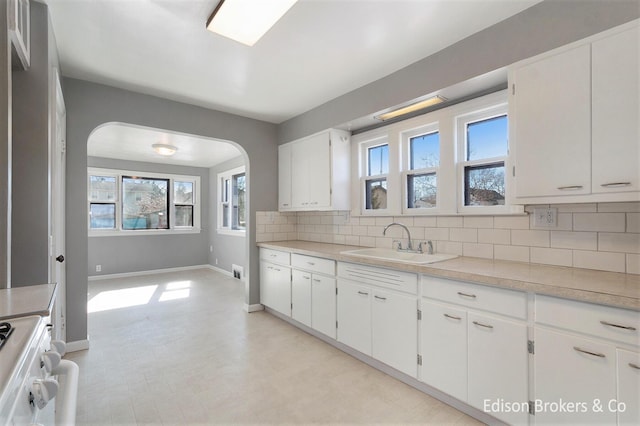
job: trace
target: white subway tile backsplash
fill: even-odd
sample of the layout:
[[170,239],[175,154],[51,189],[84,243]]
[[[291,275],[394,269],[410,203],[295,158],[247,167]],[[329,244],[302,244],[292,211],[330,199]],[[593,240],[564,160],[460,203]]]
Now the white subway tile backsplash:
[[463,243],[463,254],[464,256],[484,258],[489,259],[493,259],[494,254],[493,245],[491,244],[465,243]]
[[437,225],[437,218],[434,216],[430,217],[415,217],[414,220],[414,226],[429,227],[433,227],[434,229]]
[[529,229],[529,216],[496,216],[494,219],[494,227],[498,229]]
[[482,216],[468,216],[464,218],[463,223],[465,228],[494,228],[494,218],[491,216],[486,217]]
[[609,232],[625,232],[625,227],[626,219],[624,213],[575,213],[573,219],[573,231],[586,231]]
[[624,202],[620,203],[606,203],[598,204],[598,212],[640,212],[640,202]]
[[425,228],[425,232],[424,239],[435,241],[436,240],[440,240],[444,241],[449,240],[449,232],[450,232],[449,228]]
[[451,228],[450,231],[450,237],[449,237],[451,241],[467,242],[476,243],[478,240],[478,229],[462,228]]
[[536,263],[563,266],[572,266],[573,261],[572,250],[563,249],[547,248],[531,247],[530,258],[531,263]]
[[626,216],[626,232],[635,233],[640,233],[640,213],[627,213]]
[[573,267],[592,269],[616,272],[625,272],[626,266],[626,255],[623,253],[599,252],[593,251],[583,251],[575,250],[573,253]]
[[536,230],[511,230],[511,244],[520,246],[541,247],[550,247],[550,240],[549,231]]
[[499,244],[506,245],[510,244],[511,240],[511,231],[506,229],[478,229],[478,242],[480,243]]
[[594,203],[586,203],[584,204],[560,204],[552,205],[552,207],[556,207],[560,213],[576,213],[581,212],[585,213],[588,212],[598,212],[598,205]]
[[598,250],[612,252],[633,253],[637,254],[640,253],[640,233],[598,233]]
[[523,262],[530,262],[530,248],[523,246],[499,245],[494,245],[494,258],[498,260],[503,260]]
[[626,254],[626,272],[632,274],[640,274],[640,255],[632,254]]
[[597,250],[598,246],[598,242],[597,233],[593,232],[580,232],[558,231],[551,231],[550,237],[551,237],[551,248],[569,249],[592,250]]
[[440,253],[455,254],[461,256],[463,255],[463,243],[459,242],[445,241],[436,241],[436,252]]
[[553,229],[560,231],[571,231],[573,228],[573,214],[569,213],[557,213],[557,226]]
[[437,216],[437,227],[450,228],[459,228],[463,227],[463,217],[457,216]]

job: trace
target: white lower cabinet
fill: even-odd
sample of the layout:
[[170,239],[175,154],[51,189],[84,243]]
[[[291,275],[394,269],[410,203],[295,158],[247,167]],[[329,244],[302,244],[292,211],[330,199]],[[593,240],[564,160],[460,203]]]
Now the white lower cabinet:
[[372,356],[377,359],[413,377],[417,376],[417,300],[415,296],[409,296],[394,292],[374,289],[373,293],[371,314],[372,322]]
[[640,353],[626,350],[617,349],[617,374],[618,390],[617,401],[621,405],[616,405],[619,425],[636,425],[640,424]]
[[334,339],[336,338],[336,279],[319,275],[313,274],[311,288],[311,324],[312,328]]
[[285,266],[264,261],[261,261],[260,270],[260,302],[264,305],[287,316],[291,316],[291,268]]
[[291,317],[295,320],[311,328],[311,314],[312,310],[311,303],[311,273],[305,271],[293,270],[292,273],[292,283],[291,290],[292,296]]
[[372,291],[370,287],[349,282],[345,280],[340,280],[338,284],[337,307],[338,331],[337,336],[337,340],[367,355],[371,355],[372,346],[371,305]]

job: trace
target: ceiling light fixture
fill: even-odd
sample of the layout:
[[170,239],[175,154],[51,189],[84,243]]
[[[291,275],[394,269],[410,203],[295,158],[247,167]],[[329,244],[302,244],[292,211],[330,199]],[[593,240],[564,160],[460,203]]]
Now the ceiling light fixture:
[[179,149],[173,145],[157,143],[152,145],[153,150],[157,152],[159,154],[165,156],[172,156]]
[[441,96],[437,95],[421,101],[402,107],[396,109],[376,116],[373,118],[383,121],[389,120],[397,117],[421,110],[426,108],[443,102],[447,100],[447,99]]
[[298,0],[220,0],[214,11],[208,19],[206,25],[208,30],[249,46],[253,46]]

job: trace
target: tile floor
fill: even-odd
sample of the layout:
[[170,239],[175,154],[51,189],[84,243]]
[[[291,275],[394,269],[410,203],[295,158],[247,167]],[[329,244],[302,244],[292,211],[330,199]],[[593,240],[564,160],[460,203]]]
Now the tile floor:
[[94,281],[89,284],[89,318],[90,350],[67,355],[81,367],[77,424],[131,425],[140,424],[297,424],[301,423],[400,424],[481,424],[466,415],[388,376],[265,312],[247,313],[243,310],[244,288],[240,282],[213,271],[203,270],[157,274],[131,278]]

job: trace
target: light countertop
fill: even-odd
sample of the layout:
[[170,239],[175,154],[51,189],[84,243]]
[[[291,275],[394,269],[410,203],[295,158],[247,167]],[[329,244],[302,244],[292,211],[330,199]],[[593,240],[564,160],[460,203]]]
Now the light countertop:
[[0,289],[0,320],[4,320],[9,318],[22,317],[34,315],[39,316],[48,316],[51,314],[55,296],[56,284],[43,284],[37,285],[7,289]]
[[301,241],[279,241],[258,243],[262,247],[342,261],[366,264],[482,284],[572,299],[587,302],[613,306],[640,311],[640,275],[608,272],[584,269],[465,257],[429,264],[411,264],[358,257],[341,253],[348,250],[359,249],[363,247]]

